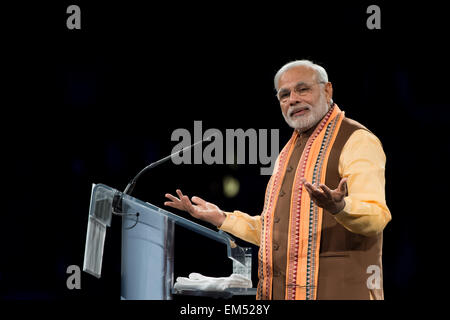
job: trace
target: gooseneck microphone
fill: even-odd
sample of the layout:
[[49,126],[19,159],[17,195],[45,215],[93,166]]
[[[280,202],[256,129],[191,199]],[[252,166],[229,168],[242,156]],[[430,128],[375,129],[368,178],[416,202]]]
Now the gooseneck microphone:
[[182,152],[185,152],[195,146],[201,143],[206,141],[210,141],[212,135],[211,135],[206,138],[195,143],[185,148],[173,153],[170,155],[164,158],[152,163],[141,170],[129,183],[125,189],[123,193],[128,195],[132,195],[131,194],[135,186],[137,181],[142,175],[143,174],[149,170],[161,164],[178,155]]
[[131,229],[137,224],[139,216],[139,212],[131,214],[122,212],[122,198],[124,194],[129,195],[133,192],[135,186],[137,181],[144,173],[157,166],[169,160],[183,152],[187,151],[193,147],[201,143],[206,141],[210,141],[213,135],[211,135],[191,145],[180,150],[175,152],[168,156],[150,164],[141,170],[128,184],[123,192],[124,193],[117,191],[113,198],[112,209],[112,213],[119,216],[136,216],[137,218],[135,224],[129,228],[125,229]]

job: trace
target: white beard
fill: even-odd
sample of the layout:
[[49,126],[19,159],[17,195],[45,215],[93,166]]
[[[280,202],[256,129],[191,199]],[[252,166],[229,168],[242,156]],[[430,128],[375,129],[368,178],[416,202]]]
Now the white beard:
[[311,105],[303,105],[300,107],[306,107],[310,110],[304,115],[296,116],[294,117],[290,116],[293,110],[298,109],[299,105],[290,106],[286,114],[282,113],[285,120],[289,126],[295,129],[301,133],[311,128],[317,124],[325,115],[329,110],[330,106],[326,102],[324,95],[321,95],[321,99],[316,107],[312,107]]

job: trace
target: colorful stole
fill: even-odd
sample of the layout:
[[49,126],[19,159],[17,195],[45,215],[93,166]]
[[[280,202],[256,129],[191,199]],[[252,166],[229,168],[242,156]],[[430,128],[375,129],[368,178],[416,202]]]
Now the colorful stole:
[[[286,286],[285,299],[290,300],[316,300],[319,262],[319,254],[323,209],[314,204],[301,181],[303,177],[313,184],[320,183],[325,184],[326,171],[329,155],[345,114],[335,104],[320,122],[307,142],[296,170],[291,197],[290,216],[287,255]],[[296,142],[299,137],[298,133],[295,129],[292,137],[281,151],[275,165],[273,173],[266,190],[264,208],[261,215],[262,229],[259,256],[257,299],[272,299],[272,244],[273,218],[278,196],[287,166]]]

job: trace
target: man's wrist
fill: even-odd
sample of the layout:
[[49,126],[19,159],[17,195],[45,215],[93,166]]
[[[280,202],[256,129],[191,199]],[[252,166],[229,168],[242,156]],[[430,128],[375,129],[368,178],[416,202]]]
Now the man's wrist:
[[333,215],[335,215],[343,211],[346,205],[346,203],[344,199],[342,200],[342,204],[339,206],[333,211],[328,211]]
[[223,223],[225,220],[227,216],[226,215],[224,211],[222,210],[220,210],[221,217],[220,215],[218,223],[217,226],[217,228],[220,228],[223,224]]

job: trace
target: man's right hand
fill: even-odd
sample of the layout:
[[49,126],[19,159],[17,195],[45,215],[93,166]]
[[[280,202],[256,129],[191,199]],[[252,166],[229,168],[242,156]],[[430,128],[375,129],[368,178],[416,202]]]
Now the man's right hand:
[[217,206],[200,198],[196,196],[192,197],[192,201],[195,205],[192,204],[190,200],[187,196],[182,194],[181,190],[177,189],[176,192],[180,198],[178,198],[170,194],[165,194],[166,198],[170,199],[172,201],[166,201],[164,205],[188,212],[190,214],[195,218],[203,220],[212,224],[217,227],[221,226],[226,217],[225,213]]

